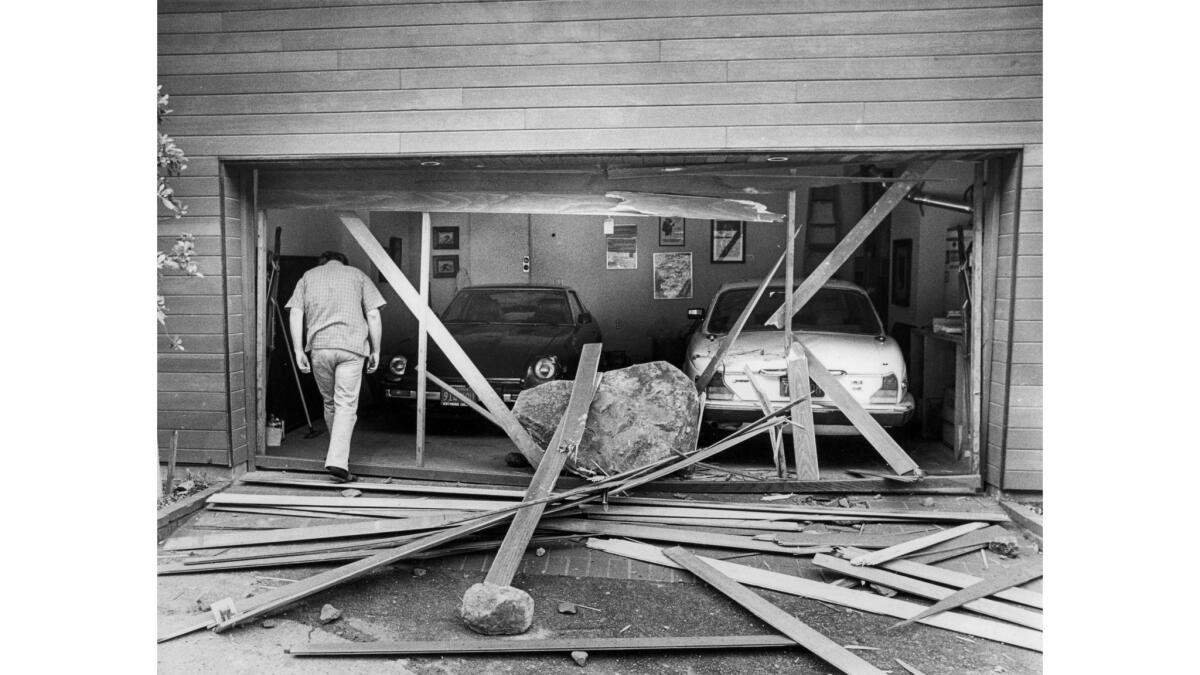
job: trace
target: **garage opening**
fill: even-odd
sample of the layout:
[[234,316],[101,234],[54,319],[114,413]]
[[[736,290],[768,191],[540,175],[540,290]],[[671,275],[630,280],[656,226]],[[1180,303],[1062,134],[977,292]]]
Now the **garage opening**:
[[[350,465],[357,474],[524,485],[533,471],[512,458],[513,441],[471,405],[473,397],[434,344],[429,346],[429,366],[424,429],[418,429],[417,390],[411,379],[418,356],[418,319],[342,221],[344,213],[353,213],[413,287],[421,286],[424,255],[428,302],[509,406],[529,386],[531,369],[589,341],[602,341],[601,371],[664,360],[695,380],[761,286],[761,297],[706,387],[701,447],[788,401],[788,375],[760,364],[776,350],[783,360],[782,328],[763,325],[787,301],[787,242],[793,234],[793,292],[859,230],[916,161],[926,168],[835,269],[790,323],[794,338],[850,392],[924,473],[924,488],[968,491],[980,487],[980,417],[984,360],[982,329],[989,306],[983,267],[996,261],[984,242],[998,203],[998,152],[836,155],[637,155],[432,158],[254,165],[257,213],[245,232],[256,245],[260,438],[254,468],[320,471],[328,439],[313,378],[296,373],[286,330],[286,304],[297,281],[323,251],[338,250],[371,278],[385,298],[381,368],[364,379]],[[912,490],[912,477],[896,477],[871,441],[825,395],[811,382],[817,486],[800,474],[789,433],[759,435],[723,453],[688,477],[667,481],[673,490],[853,489],[857,482]],[[645,196],[703,205],[712,217],[669,215],[672,207]]]

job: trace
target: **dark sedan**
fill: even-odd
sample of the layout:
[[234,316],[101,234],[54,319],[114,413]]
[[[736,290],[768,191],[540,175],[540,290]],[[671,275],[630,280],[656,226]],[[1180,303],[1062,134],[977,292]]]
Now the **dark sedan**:
[[[602,341],[598,324],[580,301],[575,291],[565,287],[514,285],[479,285],[459,290],[440,318],[444,325],[505,402],[511,406],[522,390],[551,380],[572,378],[583,344]],[[384,360],[386,367],[380,369],[384,395],[391,400],[415,400],[417,395],[416,358],[416,339],[410,339],[401,344],[401,353]],[[431,340],[428,355],[428,371],[473,399],[477,400],[457,371]],[[460,401],[430,382],[426,394],[433,407],[463,407]]]

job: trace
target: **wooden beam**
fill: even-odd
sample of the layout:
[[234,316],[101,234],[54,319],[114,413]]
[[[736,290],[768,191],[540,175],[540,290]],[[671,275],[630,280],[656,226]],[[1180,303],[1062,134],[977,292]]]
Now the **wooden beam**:
[[428,347],[428,323],[430,293],[431,233],[431,220],[428,212],[423,212],[421,220],[419,293],[421,306],[417,313],[418,325],[417,384],[415,446],[416,464],[419,468],[424,466],[424,455],[426,435],[426,419],[428,403],[426,397],[428,373],[427,369]]
[[[980,582],[982,578],[931,565],[924,564],[904,559],[899,559],[881,564],[880,568],[949,586],[964,588]],[[1020,588],[1010,588],[991,594],[997,598],[1039,609],[1043,608],[1043,595],[1039,593]],[[843,550],[838,553],[845,556],[858,554]]]
[[740,334],[754,309],[777,273],[786,256],[786,251],[777,260],[770,270],[764,277],[748,304],[744,307],[727,335],[719,341],[718,346],[705,368],[697,379],[697,388],[701,393],[705,392],[717,369],[721,364],[725,355]]
[[808,514],[885,517],[901,520],[915,520],[935,522],[1010,522],[1006,515],[990,512],[930,511],[897,511],[802,505],[707,501],[637,497],[617,497],[609,500],[610,504],[694,508],[703,508],[758,511],[795,515]]
[[365,522],[345,523],[265,530],[227,532],[198,536],[174,538],[166,543],[164,550],[181,550],[265,545],[282,543],[373,536],[401,532],[410,532],[438,528],[461,522],[466,519],[459,517],[449,518],[442,516],[437,517],[378,520],[370,520]]
[[789,638],[773,635],[756,636],[693,636],[675,637],[605,638],[574,637],[546,639],[479,638],[429,641],[313,643],[292,645],[286,651],[294,656],[389,656],[527,653],[634,651],[682,651],[795,647],[796,643]]
[[[982,607],[992,608],[997,605],[1003,608],[1008,606],[985,599],[990,595],[1030,581],[1043,575],[1041,560],[1034,560],[1022,565],[1007,569],[996,575],[942,597],[938,602],[917,615],[894,625],[895,628],[962,606],[981,613],[988,613]],[[1036,627],[1040,630],[1040,615]]]
[[208,503],[265,506],[302,507],[321,507],[363,509],[375,508],[418,509],[446,509],[472,511],[488,511],[504,506],[510,506],[512,502],[443,497],[356,497],[297,495],[223,493],[218,493],[209,497]]
[[[536,456],[541,450],[517,420],[469,357],[437,317],[431,313],[427,313],[429,335],[487,409],[496,418],[501,427],[522,453],[528,456]],[[421,316],[422,299],[418,291],[412,286],[366,226],[355,214],[348,212],[339,212],[338,217],[391,285],[411,312]]]
[[896,473],[901,475],[918,472],[920,468],[887,432],[854,398],[805,345],[800,342],[799,347],[803,350],[808,363],[810,376]]
[[[958,595],[954,590],[928,582],[908,577],[892,572],[875,568],[854,566],[844,560],[827,555],[819,554],[813,558],[814,565],[848,576],[878,584],[917,596],[938,600],[938,604],[930,608],[939,607],[945,599]],[[969,600],[959,604],[972,611],[1037,630],[1042,630],[1042,617],[1040,613],[987,599],[978,595],[973,601]],[[916,618],[924,618],[934,613],[927,610],[914,617],[906,620],[897,626],[910,623]],[[944,607],[950,610],[959,605]]]
[[850,564],[858,566],[867,566],[880,564],[907,554],[927,548],[935,544],[948,541],[978,529],[986,527],[985,523],[978,522],[974,523],[966,523],[955,527],[922,537],[878,551],[863,554],[850,559]]
[[[916,161],[911,163],[899,179],[892,185],[803,282],[793,294],[791,311],[798,312],[853,254],[884,219],[923,178],[933,163],[929,161]],[[782,328],[784,321],[784,306],[782,306],[767,320],[766,325]]]
[[443,390],[480,415],[486,420],[498,426],[501,426],[498,420],[473,400],[460,392],[457,388],[445,382],[432,373],[425,371],[426,377]]
[[462,496],[494,497],[519,500],[524,499],[525,491],[514,489],[404,483],[386,483],[362,481],[343,483],[281,475],[269,472],[255,472],[244,474],[237,480],[241,483],[336,489],[340,491],[349,488],[371,491],[402,493],[422,493]]
[[1043,530],[1042,517],[1035,512],[1020,504],[1001,500],[999,504],[1009,515],[1013,521],[1028,530],[1039,538],[1043,536]]
[[629,523],[583,519],[562,518],[544,524],[545,529],[579,533],[655,540],[749,551],[758,551],[783,555],[807,555],[832,551],[831,547],[798,548],[781,546],[772,542],[756,540],[745,536],[707,532],[682,528],[655,527]]
[[[848,607],[867,612],[905,618],[918,614],[925,606],[910,602],[840,587],[800,577],[703,557],[699,558],[727,576],[741,583]],[[1030,629],[958,612],[950,612],[922,619],[921,623],[965,634],[994,640],[1042,652],[1042,633]],[[589,548],[654,564],[677,568],[682,566],[664,555],[661,549],[650,545],[620,540],[590,538],[586,543]]]
[[632,524],[649,524],[682,525],[690,527],[702,527],[741,530],[747,530],[766,531],[780,533],[798,533],[805,527],[798,523],[790,521],[767,521],[753,520],[686,518],[666,516],[635,516],[631,517],[606,514],[602,512],[588,512],[588,520],[598,520],[624,522]]
[[734,580],[715,569],[682,547],[674,547],[663,551],[667,557],[698,577],[760,619],[764,621],[839,670],[850,675],[884,675],[882,671],[827,637]]
[[820,476],[817,452],[815,430],[811,401],[810,371],[807,358],[801,344],[790,342],[787,354],[787,365],[789,389],[789,400],[800,403],[791,411],[792,431],[791,436],[798,480],[819,480]]
[[[598,371],[602,348],[601,343],[590,343],[583,346],[569,400],[556,432],[542,455],[525,497],[526,502],[542,499],[549,495],[568,458],[575,453],[584,433],[590,408],[602,376]],[[509,586],[520,564],[529,539],[536,528],[545,508],[545,503],[522,509],[514,517],[484,581],[499,586]]]
[[[778,429],[773,429],[769,432],[773,453],[773,461],[779,478],[786,478],[786,460],[783,447],[782,432]],[[772,410],[767,397],[756,383],[753,371],[750,365],[746,362],[743,366],[743,371],[760,404],[760,408],[764,414],[769,414]],[[795,408],[793,408],[793,416],[795,413]]]

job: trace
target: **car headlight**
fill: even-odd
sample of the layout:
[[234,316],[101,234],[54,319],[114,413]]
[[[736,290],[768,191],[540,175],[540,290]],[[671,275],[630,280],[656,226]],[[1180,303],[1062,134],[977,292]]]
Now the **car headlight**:
[[560,367],[557,358],[550,356],[538,358],[529,368],[529,374],[531,379],[544,382],[555,379],[558,375],[560,371]]
[[396,356],[391,359],[388,368],[389,372],[396,377],[400,377],[405,374],[407,366],[407,358],[403,356]]

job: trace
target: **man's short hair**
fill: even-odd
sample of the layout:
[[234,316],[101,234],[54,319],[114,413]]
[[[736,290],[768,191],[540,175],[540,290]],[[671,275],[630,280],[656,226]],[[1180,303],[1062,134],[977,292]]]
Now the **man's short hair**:
[[344,265],[348,265],[348,260],[346,256],[337,251],[323,251],[318,258],[318,265],[323,265],[332,260],[336,260]]

